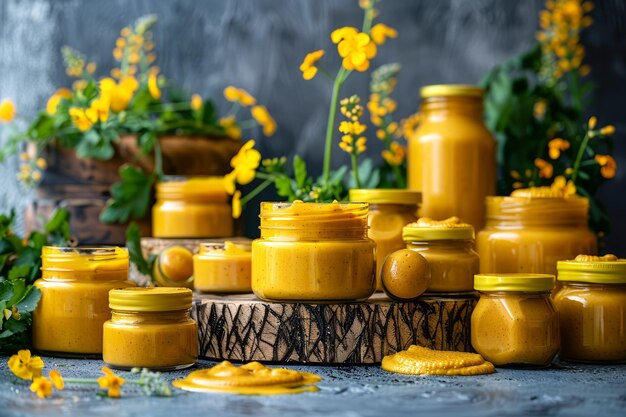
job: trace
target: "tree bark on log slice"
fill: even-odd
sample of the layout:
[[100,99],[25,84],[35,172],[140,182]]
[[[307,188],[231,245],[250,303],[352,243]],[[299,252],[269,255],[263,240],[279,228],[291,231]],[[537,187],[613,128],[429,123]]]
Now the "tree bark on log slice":
[[382,294],[376,294],[366,302],[342,304],[298,304],[264,302],[251,295],[200,295],[195,298],[192,314],[198,322],[199,330],[200,356],[217,360],[314,363],[321,364],[378,364],[384,356],[408,348],[412,343],[439,350],[471,351],[470,325],[472,312],[476,302],[475,293],[456,296],[426,296],[415,302],[405,303],[392,302]]

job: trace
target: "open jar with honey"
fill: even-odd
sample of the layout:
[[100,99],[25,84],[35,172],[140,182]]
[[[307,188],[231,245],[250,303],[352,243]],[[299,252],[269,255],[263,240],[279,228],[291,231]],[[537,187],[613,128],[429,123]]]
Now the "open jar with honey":
[[197,291],[209,293],[251,293],[251,244],[247,242],[235,242],[227,241],[223,243],[200,243],[199,252],[193,256],[194,286]]

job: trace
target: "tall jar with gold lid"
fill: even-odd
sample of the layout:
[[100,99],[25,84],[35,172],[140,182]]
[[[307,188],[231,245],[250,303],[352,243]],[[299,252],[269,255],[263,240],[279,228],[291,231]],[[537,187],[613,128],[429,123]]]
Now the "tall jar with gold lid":
[[421,89],[420,125],[408,142],[408,188],[422,192],[423,201],[420,215],[436,219],[444,219],[457,215],[479,231],[484,224],[485,204],[484,200],[486,196],[495,194],[496,170],[495,150],[497,144],[483,122],[483,108],[482,99],[484,91],[479,87],[464,85],[431,85]]
[[407,248],[417,252],[427,260],[429,265],[431,279],[427,292],[465,292],[473,290],[473,277],[479,270],[479,255],[473,250],[475,236],[473,227],[455,216],[445,220],[437,221],[427,218],[420,218],[417,222],[406,225],[403,229],[403,239]]
[[580,253],[595,254],[597,249],[596,236],[588,227],[588,199],[578,196],[566,196],[562,190],[543,187],[515,190],[509,197],[487,197],[487,225],[477,236],[477,249],[481,259],[481,273],[533,273],[556,274],[557,260],[572,259]]
[[33,315],[33,346],[36,350],[50,354],[65,356],[99,356],[102,352],[102,327],[104,322],[110,318],[110,311],[108,305],[108,294],[111,289],[135,286],[128,278],[129,257],[126,249],[118,248],[81,248],[43,247],[42,252],[42,278],[34,283],[41,291],[41,299]]
[[554,300],[559,312],[562,346],[560,357],[565,360],[584,362],[626,362],[626,259],[619,259],[613,255],[598,256],[580,255],[573,260],[559,261],[557,265],[559,281],[563,286],[555,295]]
[[152,210],[152,222],[153,236],[163,238],[196,238],[229,237],[233,235],[233,225],[230,206],[224,184],[223,177],[191,177],[169,176],[156,184],[156,203]]
[[261,202],[260,221],[261,237],[252,242],[252,291],[260,298],[272,301],[354,301],[367,299],[375,290],[375,243],[367,235],[368,203],[307,203],[296,201],[292,203]]
[[418,205],[421,201],[421,193],[413,191],[400,189],[351,189],[348,194],[351,202],[364,202],[369,203],[368,225],[369,229],[368,236],[376,242],[376,264],[377,290],[382,291],[380,276],[380,269],[385,258],[392,252],[405,248],[405,244],[402,238],[402,227],[417,220]]

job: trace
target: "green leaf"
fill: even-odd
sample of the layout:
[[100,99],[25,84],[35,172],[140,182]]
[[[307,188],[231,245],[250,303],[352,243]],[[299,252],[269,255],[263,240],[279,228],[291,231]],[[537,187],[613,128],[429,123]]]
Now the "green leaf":
[[16,279],[12,280],[10,278],[8,282],[12,283],[13,293],[11,299],[7,303],[7,305],[12,306],[16,304],[25,296],[26,292],[26,284],[24,279]]
[[289,201],[293,195],[292,186],[292,181],[289,177],[285,176],[277,176],[274,181],[276,190],[278,195],[287,198]]
[[305,161],[298,155],[295,155],[293,164],[294,166],[294,177],[298,188],[304,188],[306,184],[307,180],[307,170]]
[[38,139],[40,140],[49,138],[53,136],[55,132],[55,119],[46,112],[41,112],[30,126],[27,132],[29,138],[34,139]]
[[130,165],[123,165],[119,171],[121,181],[114,184],[111,188],[112,197],[108,202],[106,207],[101,214],[100,219],[105,223],[124,223],[130,219],[142,218],[147,212],[149,206],[152,187],[155,180],[155,175],[147,175],[141,170]]
[[10,281],[2,281],[4,282],[0,282],[0,300],[2,300],[8,303],[12,298],[14,292],[13,287],[13,283]]
[[9,271],[8,278],[10,280],[15,280],[24,278],[28,277],[30,272],[31,266],[29,265],[18,265],[20,266],[15,266]]
[[213,126],[217,125],[217,114],[213,102],[209,100],[205,100],[202,109],[202,123],[205,125]]
[[132,222],[127,229],[126,234],[126,241],[130,259],[136,266],[139,272],[145,275],[152,277],[153,268],[156,257],[149,257],[148,259],[144,258],[143,252],[141,246],[141,236],[140,231],[136,223]]
[[50,236],[51,243],[57,245],[66,244],[70,238],[70,226],[69,222],[70,218],[70,213],[64,209],[55,209],[44,227],[46,234]]
[[34,311],[41,297],[41,292],[38,287],[33,286],[29,286],[23,298],[15,305],[20,313],[26,312],[30,312]]
[[152,131],[153,130],[149,130],[144,132],[138,136],[138,143],[140,147],[143,154],[146,155],[151,152],[154,147],[155,143],[158,139],[156,132]]

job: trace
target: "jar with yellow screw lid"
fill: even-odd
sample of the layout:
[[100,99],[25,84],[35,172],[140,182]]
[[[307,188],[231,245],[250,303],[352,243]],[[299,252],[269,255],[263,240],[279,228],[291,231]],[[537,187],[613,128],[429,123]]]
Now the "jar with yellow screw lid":
[[189,177],[169,176],[156,184],[156,203],[152,210],[152,216],[153,236],[161,238],[195,238],[228,237],[233,236],[233,225],[230,206],[224,184],[223,177]]
[[162,250],[158,255],[154,263],[152,276],[154,284],[165,287],[182,287],[193,288],[194,282],[193,274],[194,270],[193,259],[193,253],[187,248],[180,246],[169,246]]
[[150,288],[138,287],[134,288],[110,290],[109,303],[112,318],[103,325],[103,360],[112,367],[123,369],[138,367],[156,370],[173,370],[191,367],[198,359],[198,324],[189,316],[192,305],[192,293],[189,288],[159,287]]
[[477,238],[477,248],[481,261],[480,269],[482,273],[544,273],[556,275],[556,265],[559,260],[572,259],[579,253],[595,254],[597,249],[596,237],[588,226],[588,199],[578,196],[565,196],[564,191],[547,187],[536,187],[527,189],[516,190],[508,197],[487,197],[487,223],[485,229],[479,232]]
[[34,349],[48,354],[67,356],[100,356],[102,352],[102,324],[111,317],[108,305],[108,294],[111,289],[136,286],[128,278],[129,259],[127,250],[122,248],[93,248],[43,247],[42,252],[42,278],[33,284],[41,290],[41,298],[33,315],[32,335]]
[[377,290],[382,291],[382,286],[380,276],[380,269],[386,257],[393,252],[405,248],[405,244],[402,238],[402,227],[417,220],[418,206],[421,200],[421,193],[413,191],[400,189],[351,189],[348,194],[351,202],[365,202],[369,204],[368,224],[369,228],[368,235],[376,244],[376,262]]
[[613,255],[598,256],[580,255],[573,260],[559,261],[557,265],[559,281],[563,286],[555,295],[554,300],[559,312],[562,346],[560,359],[583,362],[626,362],[626,259],[619,259]]
[[420,218],[417,222],[406,225],[403,229],[402,236],[407,248],[416,251],[428,261],[431,277],[427,292],[460,292],[473,291],[473,278],[479,269],[479,256],[473,249],[474,241],[474,230],[472,226],[455,217],[444,220],[438,221],[427,218]]
[[485,205],[485,197],[495,194],[496,175],[495,140],[483,122],[483,89],[469,85],[432,85],[421,88],[420,124],[408,142],[408,159],[407,164],[408,188],[422,192],[423,201],[420,215],[436,219],[443,219],[457,215],[478,230],[484,225]]
[[260,298],[273,301],[353,301],[366,299],[375,291],[375,243],[367,235],[368,204],[364,203],[307,203],[296,201],[292,203],[261,203],[260,223],[261,237],[252,242],[252,291]]
[[194,286],[197,291],[211,293],[251,293],[251,244],[247,242],[235,242],[227,241],[223,243],[200,243],[199,252],[193,257],[194,271]]
[[546,274],[481,274],[475,276],[475,289],[479,291],[480,297],[471,317],[471,333],[472,347],[486,359],[497,366],[512,365],[546,367],[550,365],[560,346],[558,313],[549,295],[555,284],[555,276]]

